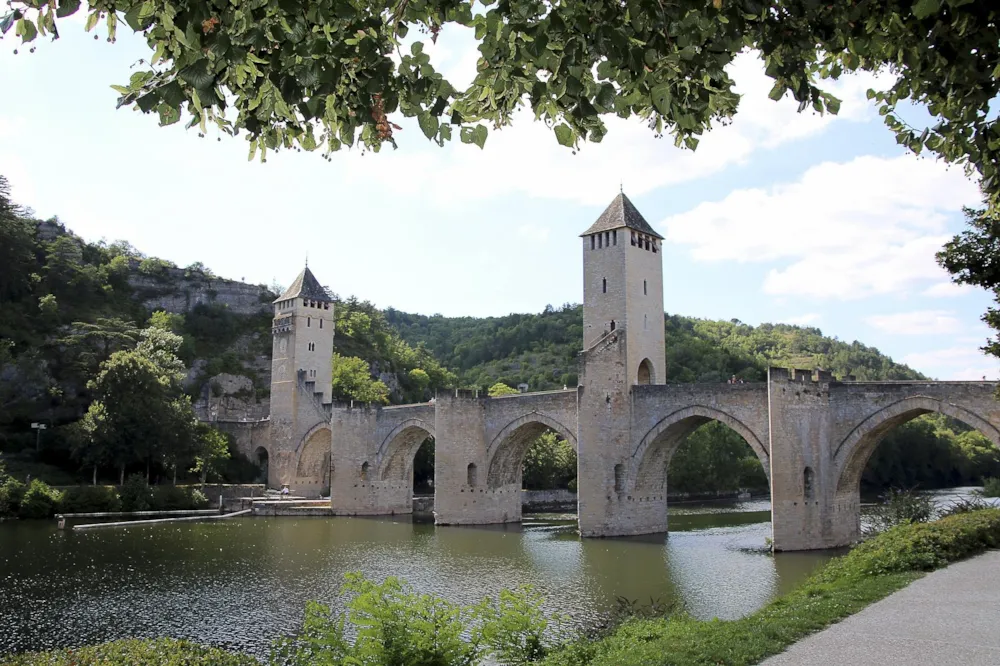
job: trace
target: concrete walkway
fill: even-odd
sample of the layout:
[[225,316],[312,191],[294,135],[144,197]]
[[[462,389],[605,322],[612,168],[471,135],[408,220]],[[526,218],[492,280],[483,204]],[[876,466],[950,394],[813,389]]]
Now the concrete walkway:
[[953,665],[972,666],[997,666],[1000,662],[1000,551],[992,551],[932,573],[841,622],[796,643],[783,653],[762,662],[762,666],[824,666],[828,665],[929,666]]

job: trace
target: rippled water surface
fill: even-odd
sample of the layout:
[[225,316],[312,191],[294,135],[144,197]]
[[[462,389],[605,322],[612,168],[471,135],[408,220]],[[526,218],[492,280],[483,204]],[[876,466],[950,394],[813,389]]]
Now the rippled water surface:
[[0,524],[0,653],[84,644],[131,636],[174,636],[265,655],[272,638],[298,629],[306,600],[317,599],[338,606],[338,589],[345,571],[360,570],[372,577],[401,576],[419,590],[467,603],[521,583],[533,583],[547,596],[548,610],[568,613],[579,627],[597,621],[615,605],[616,597],[681,603],[696,617],[738,618],[794,586],[834,553],[827,552],[767,554],[760,552],[770,534],[769,502],[757,501],[679,505],[671,508],[671,534],[640,538],[580,540],[572,517],[528,516],[523,525],[491,528],[439,527],[396,519],[348,518],[259,518],[82,531],[57,531],[54,522],[20,521]]

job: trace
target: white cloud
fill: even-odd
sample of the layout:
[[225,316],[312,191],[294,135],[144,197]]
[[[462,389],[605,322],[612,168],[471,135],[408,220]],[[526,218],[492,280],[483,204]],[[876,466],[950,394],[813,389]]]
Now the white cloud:
[[769,271],[764,283],[765,293],[846,299],[903,291],[922,282],[947,280],[947,276],[933,257],[948,238],[947,215],[978,199],[978,189],[959,169],[950,169],[940,162],[905,155],[895,158],[862,156],[845,163],[824,162],[807,170],[798,182],[777,185],[769,189],[734,190],[722,201],[703,203],[687,212],[668,218],[660,225],[668,242],[689,247],[695,260],[737,262],[785,262]]
[[869,316],[866,320],[868,324],[881,331],[896,335],[927,335],[955,333],[961,331],[961,324],[952,311],[932,310],[918,311]]
[[[375,160],[353,160],[348,178],[355,185],[382,181],[386,173],[405,174],[393,182],[399,194],[427,196],[443,204],[461,206],[470,200],[515,194],[572,201],[590,205],[605,204],[621,183],[633,195],[711,175],[731,164],[745,162],[756,149],[767,148],[823,131],[836,117],[797,112],[797,103],[788,98],[775,103],[766,96],[772,84],[756,54],[740,54],[730,69],[744,98],[732,124],[715,128],[703,136],[696,152],[674,147],[670,135],[658,140],[642,120],[605,117],[609,132],[600,144],[586,144],[576,153],[558,145],[553,132],[524,108],[516,113],[512,127],[490,131],[485,150],[457,142],[442,149],[429,147],[415,122],[395,119],[405,128],[395,136],[401,147],[400,151],[385,151]],[[461,83],[470,81],[478,54],[472,41],[459,36],[458,43],[437,44],[435,66]],[[844,98],[839,119],[861,121],[873,115],[863,92],[877,80],[870,76],[847,77],[830,88]],[[475,177],[475,187],[463,186]]]
[[903,363],[932,376],[947,380],[960,380],[971,381],[982,380],[984,376],[989,380],[1000,379],[1000,360],[987,356],[974,346],[969,346],[953,347],[909,354],[902,359]]
[[961,296],[973,291],[973,287],[967,284],[959,284],[949,281],[937,283],[929,287],[922,292],[923,296],[938,298],[947,298]]
[[792,325],[806,326],[816,324],[822,319],[822,315],[819,313],[807,313],[805,314],[785,318],[785,322]]

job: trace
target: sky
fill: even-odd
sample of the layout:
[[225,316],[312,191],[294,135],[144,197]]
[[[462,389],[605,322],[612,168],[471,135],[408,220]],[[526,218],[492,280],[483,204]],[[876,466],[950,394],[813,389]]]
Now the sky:
[[[150,55],[147,45],[121,24],[116,44],[93,38],[75,16],[62,27],[60,41],[37,40],[35,53],[15,43],[13,31],[0,44],[0,170],[11,182],[14,199],[44,218],[54,216],[88,241],[125,239],[141,251],[185,266],[200,261],[221,277],[287,286],[307,261],[319,280],[341,296],[354,295],[384,307],[426,314],[486,316],[530,311],[582,301],[581,234],[622,189],[663,237],[665,311],[693,317],[815,326],[840,340],[863,342],[936,379],[969,380],[1000,377],[1000,362],[979,352],[990,331],[979,319],[992,300],[983,290],[953,285],[933,256],[963,225],[962,207],[980,204],[979,190],[960,168],[913,156],[897,145],[864,94],[869,87],[888,87],[886,78],[844,77],[829,88],[843,101],[839,116],[797,113],[793,100],[769,101],[770,83],[754,53],[741,54],[730,70],[743,97],[735,122],[708,132],[695,152],[674,147],[670,136],[658,140],[641,120],[608,119],[609,136],[574,153],[558,144],[551,130],[522,113],[510,128],[491,132],[484,150],[457,142],[442,149],[426,140],[415,123],[398,118],[397,151],[388,146],[379,154],[341,150],[327,163],[317,153],[281,152],[250,163],[245,140],[159,125],[155,116],[115,106],[117,95],[109,86],[126,83],[135,62]],[[471,80],[477,55],[470,33],[450,25],[428,50],[436,67],[458,86]]]

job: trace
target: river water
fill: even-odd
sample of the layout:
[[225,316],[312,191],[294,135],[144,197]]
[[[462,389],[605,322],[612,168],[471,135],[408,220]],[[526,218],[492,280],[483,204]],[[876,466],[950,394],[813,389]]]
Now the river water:
[[768,500],[674,505],[671,509],[671,534],[638,538],[581,540],[576,534],[574,516],[527,516],[523,524],[492,527],[439,527],[397,518],[255,518],[77,531],[56,529],[54,521],[17,521],[0,524],[0,654],[94,643],[124,637],[173,636],[265,655],[273,638],[299,629],[305,601],[314,599],[340,607],[338,593],[345,572],[359,570],[376,579],[394,574],[410,582],[417,591],[434,593],[457,602],[472,603],[503,588],[529,582],[546,595],[546,610],[567,614],[575,628],[595,625],[615,607],[617,597],[679,605],[698,618],[738,618],[792,588],[836,553],[820,552],[769,554],[763,551],[771,529]]

